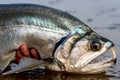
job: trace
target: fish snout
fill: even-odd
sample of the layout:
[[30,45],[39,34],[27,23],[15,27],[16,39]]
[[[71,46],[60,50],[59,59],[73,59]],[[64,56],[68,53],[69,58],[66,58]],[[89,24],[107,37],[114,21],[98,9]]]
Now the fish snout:
[[109,41],[105,43],[105,45],[107,48],[108,49],[112,49],[110,48],[114,47],[114,43],[110,41]]

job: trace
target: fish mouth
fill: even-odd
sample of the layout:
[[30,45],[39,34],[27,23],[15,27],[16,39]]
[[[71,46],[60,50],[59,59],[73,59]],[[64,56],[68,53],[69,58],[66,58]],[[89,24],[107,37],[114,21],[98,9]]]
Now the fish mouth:
[[[99,56],[88,63],[89,64],[95,64],[104,63],[102,64],[107,63],[108,63],[112,61],[116,60],[116,54],[114,48],[113,46],[110,50],[112,51],[112,55],[109,56],[104,54],[106,54],[105,52],[103,55]],[[108,54],[108,51],[107,52]],[[112,56],[112,57],[111,58],[111,56]],[[102,57],[103,57],[103,58],[102,59]],[[106,59],[103,59],[104,58]],[[116,62],[115,61],[115,63],[116,63]]]
[[[106,52],[102,55],[98,57],[97,57],[89,62],[86,66],[81,69],[81,70],[83,73],[84,75],[84,73],[87,74],[92,74],[104,72],[106,69],[112,66],[116,63],[117,57],[116,59],[116,54],[113,46],[109,51],[112,50],[112,52],[111,56],[108,57],[108,55],[103,55],[106,53],[108,53],[108,51]],[[106,58],[106,56],[107,56],[107,57]],[[103,59],[104,58],[106,59]]]

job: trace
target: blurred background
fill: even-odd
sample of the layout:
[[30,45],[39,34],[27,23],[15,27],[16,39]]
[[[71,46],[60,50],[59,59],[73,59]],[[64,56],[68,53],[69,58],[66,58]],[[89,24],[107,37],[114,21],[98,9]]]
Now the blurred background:
[[[23,0],[0,0],[0,4],[20,3],[27,3],[38,4],[47,6],[59,9],[65,11],[66,11],[71,14],[72,14],[77,17],[82,21],[89,26],[95,31],[101,35],[108,38],[109,39],[115,43],[116,47],[116,52],[118,57],[117,64],[108,70],[106,74],[105,72],[105,75],[99,77],[97,74],[98,77],[94,78],[94,80],[99,80],[97,79],[104,80],[119,80],[120,78],[120,46],[120,0]],[[78,79],[77,79],[75,77],[73,77],[68,80],[74,80],[74,79],[77,80],[79,79],[82,80],[90,80],[93,78],[88,76],[87,77],[82,75],[82,79],[79,76]],[[108,77],[108,75],[112,76],[113,77]],[[63,80],[67,80],[69,79],[65,79]],[[95,77],[94,74],[93,77]],[[61,80],[63,79],[58,79]]]

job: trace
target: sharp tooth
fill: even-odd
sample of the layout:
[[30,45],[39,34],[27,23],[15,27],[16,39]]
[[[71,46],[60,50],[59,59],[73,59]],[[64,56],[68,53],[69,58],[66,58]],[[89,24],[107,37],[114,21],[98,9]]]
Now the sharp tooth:
[[116,54],[113,46],[112,49],[113,59],[117,58],[116,57]]

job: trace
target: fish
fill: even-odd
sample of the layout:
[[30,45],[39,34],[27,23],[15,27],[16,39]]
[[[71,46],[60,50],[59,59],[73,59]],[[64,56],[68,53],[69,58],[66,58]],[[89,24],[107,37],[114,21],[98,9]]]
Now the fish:
[[[55,71],[62,72],[74,73],[83,74],[94,74],[103,72],[107,69],[115,64],[116,62],[117,57],[114,48],[114,43],[108,39],[100,35],[95,32],[87,25],[81,21],[81,20],[65,11],[60,10],[53,8],[41,5],[31,4],[0,4],[0,72],[4,75],[23,72],[26,71],[32,70],[37,68]],[[18,64],[14,63],[13,60],[15,59],[16,53],[15,51],[23,44],[25,44],[30,47],[34,47],[38,52],[41,58],[42,59],[38,60],[28,57],[23,57]],[[96,59],[103,55],[107,54],[108,50],[112,52],[110,58],[103,57],[105,58],[103,59],[98,60]],[[6,71],[5,71],[8,66],[11,66],[10,70]]]

